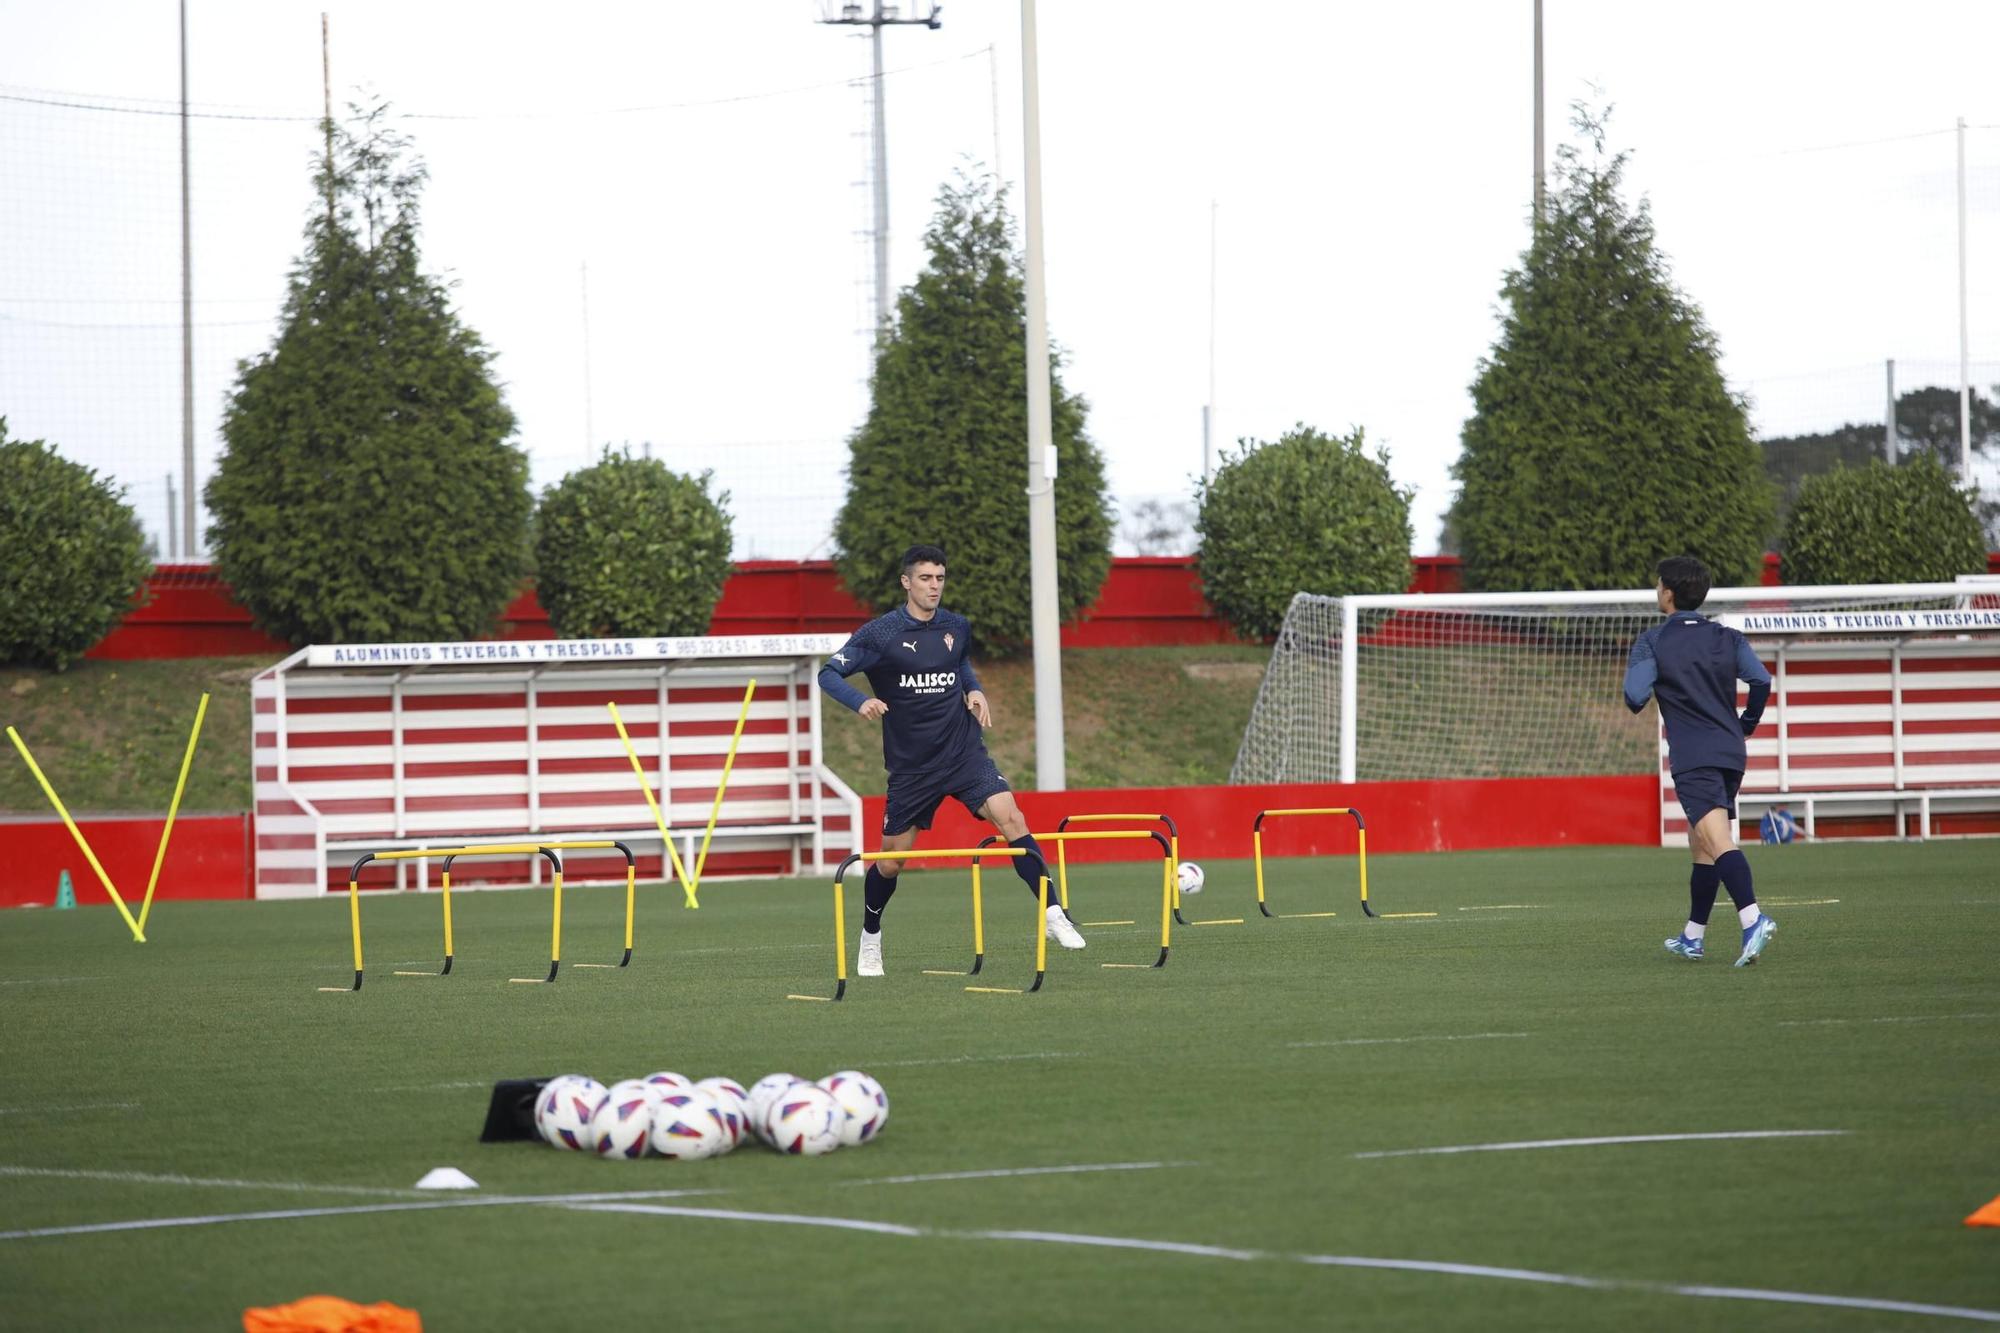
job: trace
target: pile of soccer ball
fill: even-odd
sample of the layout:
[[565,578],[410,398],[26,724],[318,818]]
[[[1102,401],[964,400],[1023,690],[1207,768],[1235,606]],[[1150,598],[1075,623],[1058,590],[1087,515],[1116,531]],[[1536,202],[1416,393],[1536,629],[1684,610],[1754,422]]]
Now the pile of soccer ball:
[[556,1148],[627,1160],[650,1156],[687,1161],[727,1154],[751,1137],[784,1154],[810,1157],[870,1142],[879,1135],[887,1119],[889,1100],[880,1083],[865,1073],[846,1069],[812,1083],[788,1073],[770,1073],[748,1089],[726,1076],[693,1081],[676,1072],[663,1071],[605,1086],[585,1075],[563,1074],[544,1084],[535,1101],[535,1123],[543,1139]]

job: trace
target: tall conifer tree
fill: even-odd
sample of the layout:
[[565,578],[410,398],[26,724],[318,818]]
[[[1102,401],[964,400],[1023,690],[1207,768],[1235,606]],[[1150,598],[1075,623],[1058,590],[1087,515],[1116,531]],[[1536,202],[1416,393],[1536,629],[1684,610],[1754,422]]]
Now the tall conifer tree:
[[1473,384],[1474,414],[1463,428],[1461,456],[1452,470],[1462,487],[1450,511],[1452,534],[1464,558],[1467,587],[1485,590],[1600,589],[1649,585],[1658,558],[1691,553],[1709,563],[1719,585],[1754,582],[1774,523],[1774,500],[1740,400],[1728,390],[1717,365],[1717,340],[1694,303],[1672,285],[1645,201],[1630,210],[1620,197],[1625,154],[1606,155],[1604,115],[1577,108],[1574,124],[1592,150],[1559,149],[1557,178],[1521,266],[1505,277],[1503,332]]
[[329,156],[320,163],[304,251],[293,273],[273,348],[241,363],[223,423],[225,451],[204,495],[214,521],[208,533],[219,570],[261,626],[294,643],[474,637],[490,630],[519,585],[524,568],[530,499],[525,456],[511,441],[516,422],[489,370],[490,353],[452,308],[447,285],[421,271],[418,242],[418,195],[425,176],[378,106],[361,115],[356,129],[329,126]]
[[[898,558],[911,543],[928,542],[943,546],[949,558],[948,606],[969,617],[983,649],[1004,651],[1025,643],[1031,631],[1027,482],[1025,283],[1003,197],[984,180],[963,178],[939,192],[937,212],[924,238],[930,256],[922,273],[898,297],[895,322],[877,353],[868,418],[851,439],[848,493],[835,527],[836,563],[844,582],[857,597],[883,609],[901,602]],[[1055,486],[1058,605],[1065,619],[1093,601],[1109,571],[1112,522],[1105,500],[1103,458],[1084,434],[1086,404],[1061,386],[1058,358],[1051,356],[1052,430],[1060,461]]]

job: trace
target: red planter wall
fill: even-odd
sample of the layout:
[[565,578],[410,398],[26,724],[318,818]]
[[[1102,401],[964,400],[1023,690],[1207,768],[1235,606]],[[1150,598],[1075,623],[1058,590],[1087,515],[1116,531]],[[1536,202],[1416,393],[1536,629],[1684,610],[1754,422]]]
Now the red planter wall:
[[[247,814],[177,817],[154,900],[166,899],[238,899],[251,897],[251,815]],[[109,905],[109,897],[61,821],[52,818],[0,820],[0,847],[5,847],[5,870],[0,872],[0,907],[55,903],[61,871],[68,869],[77,900],[82,905]],[[106,816],[80,818],[77,824],[134,915],[139,913],[165,817]]]

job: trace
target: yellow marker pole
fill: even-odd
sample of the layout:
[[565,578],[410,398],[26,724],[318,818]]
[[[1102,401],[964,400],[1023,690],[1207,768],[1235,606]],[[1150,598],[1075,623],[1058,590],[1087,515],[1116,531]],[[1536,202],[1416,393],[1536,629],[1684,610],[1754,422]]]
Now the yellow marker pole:
[[695,887],[677,853],[667,824],[614,702],[607,700],[607,707],[647,803],[662,836],[666,857],[683,888],[688,908],[698,908]]
[[563,883],[562,872],[559,861],[553,876],[553,897],[551,967],[548,980],[554,981],[559,967],[562,911],[562,895]]
[[1169,864],[1163,868],[1163,881],[1161,926],[1162,930],[1161,943],[1163,954],[1170,948],[1170,933],[1172,918],[1173,900],[1172,887],[1177,877],[1177,864]]
[[158,848],[138,919],[139,928],[142,933],[146,923],[171,833],[182,797],[210,697],[205,691],[199,701],[197,713]]
[[1361,901],[1365,910],[1368,899],[1366,848],[1366,836],[1365,827],[1357,830],[1360,891]]
[[843,996],[847,977],[845,958],[844,903],[844,891],[842,879],[837,876],[834,882],[834,910],[836,935],[837,989],[833,999],[838,1000]]
[[712,836],[720,811],[756,686],[756,681],[753,677],[748,683],[716,792],[693,873],[694,888],[697,894]]
[[975,971],[983,960],[983,909],[981,893],[981,862],[977,858],[973,862],[972,896],[973,922],[975,941]]
[[440,975],[450,972],[455,953],[450,891],[451,887],[449,866],[448,862],[442,873],[441,883],[445,952],[445,964]]
[[1266,897],[1262,854],[1261,849],[1261,830],[1253,831],[1253,855],[1257,901],[1261,912],[1268,916],[1269,914],[1265,907]]
[[93,851],[16,730],[10,725],[5,732],[19,752],[103,885],[138,942],[146,942],[140,922],[135,920]]
[[361,988],[363,976],[363,958],[360,916],[358,901],[358,878],[351,874],[349,884],[351,926],[352,930],[355,979],[353,989],[357,991]]
[[628,963],[633,948],[634,938],[634,918],[636,875],[636,861],[628,855],[627,874],[627,886],[624,947],[626,960]]
[[1058,856],[1058,874],[1059,898],[1065,914],[1069,911],[1069,896],[1067,884],[1066,853],[1066,842],[1057,842]]
[[1046,968],[1046,946],[1047,942],[1046,909],[1049,903],[1049,878],[1044,874],[1039,879],[1039,907],[1034,927],[1036,962],[1036,978],[1029,991],[1038,991],[1042,985]]

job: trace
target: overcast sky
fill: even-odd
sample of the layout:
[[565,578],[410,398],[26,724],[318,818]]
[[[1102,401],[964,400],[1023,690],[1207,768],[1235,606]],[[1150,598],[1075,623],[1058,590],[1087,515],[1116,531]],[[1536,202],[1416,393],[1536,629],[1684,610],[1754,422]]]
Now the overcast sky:
[[[367,88],[393,103],[427,163],[425,262],[455,278],[463,315],[491,344],[541,485],[590,458],[602,442],[644,443],[679,468],[713,467],[734,496],[739,555],[824,555],[849,433],[864,412],[870,274],[865,35],[819,24],[816,2],[530,4],[395,0],[189,0],[193,130],[198,448],[207,467],[235,360],[267,346],[306,210],[321,86],[320,11],[330,14],[336,104]],[[1209,374],[1211,202],[1217,237],[1216,385],[1220,436],[1270,439],[1299,420],[1333,431],[1362,425],[1413,489],[1417,551],[1433,551],[1473,376],[1495,337],[1497,289],[1526,242],[1532,161],[1532,0],[1214,5],[1042,0],[1040,32],[1049,319],[1121,504],[1191,493]],[[1546,3],[1546,100],[1551,154],[1576,98],[1609,100],[1633,196],[1648,196],[1674,276],[1717,330],[1731,383],[1753,396],[1758,427],[1775,434],[1882,418],[1885,358],[1897,358],[1902,385],[1957,382],[1956,116],[1967,118],[1974,382],[2000,380],[2000,8],[1987,0]],[[176,6],[168,0],[0,1],[0,408],[13,429],[117,474],[156,529],[179,454],[178,122],[164,111],[178,95]],[[1021,178],[1020,22],[1016,3],[957,0],[938,28],[886,33],[893,281],[912,278],[938,185],[967,163]]]

